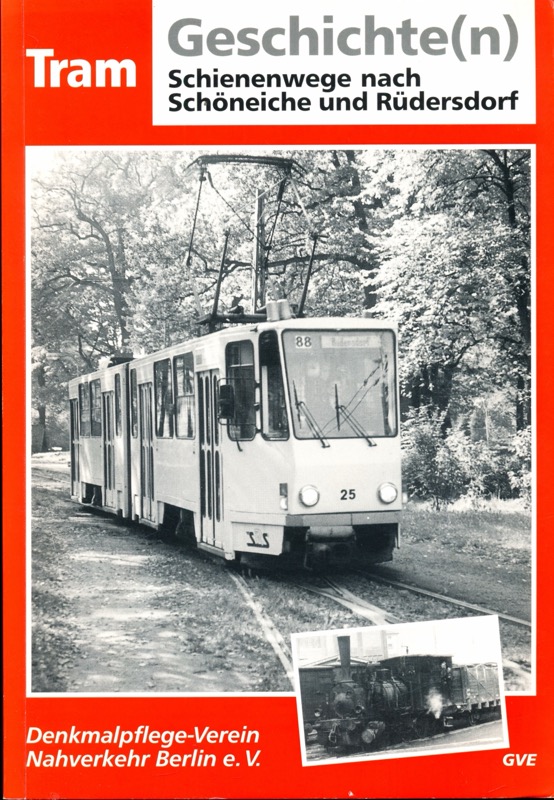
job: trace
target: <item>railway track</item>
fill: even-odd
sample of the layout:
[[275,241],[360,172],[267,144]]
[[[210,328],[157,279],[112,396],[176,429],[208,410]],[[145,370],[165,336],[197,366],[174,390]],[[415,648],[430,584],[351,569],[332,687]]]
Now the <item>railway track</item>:
[[[294,672],[291,659],[291,649],[256,596],[251,582],[242,575],[230,573],[231,578],[237,587],[247,605],[252,612],[266,639],[273,649],[282,666],[293,689],[295,688]],[[398,617],[354,594],[334,580],[323,577],[319,579],[324,585],[319,587],[309,583],[288,582],[293,586],[318,595],[338,603],[360,616],[368,620],[374,625],[382,625],[395,623],[401,621]]]
[[321,579],[325,585],[324,587],[319,587],[306,583],[294,583],[298,587],[318,595],[332,600],[342,605],[362,617],[369,620],[372,624],[377,625],[393,624],[401,621],[399,617],[375,605],[356,595],[345,587],[340,585],[337,581],[325,577]]
[[[146,593],[139,607],[149,610],[154,586],[159,584],[160,596],[152,613],[167,615],[163,628],[156,628],[154,615],[145,617],[153,641],[161,635],[164,649],[185,665],[182,671],[195,677],[194,681],[220,682],[223,691],[229,691],[231,669],[243,675],[244,650],[219,636],[222,625],[232,629],[244,606],[244,627],[236,629],[248,643],[248,653],[258,669],[244,673],[254,691],[291,691],[293,671],[289,637],[291,633],[396,623],[455,616],[445,605],[466,608],[465,613],[492,614],[496,612],[390,580],[390,588],[378,586],[388,581],[374,575],[350,573],[325,579],[320,575],[263,572],[254,579],[223,568],[222,564],[205,563],[205,556],[177,548],[148,529],[125,527],[116,519],[69,503],[60,492],[65,476],[38,469],[34,473],[35,489],[53,494],[34,496],[33,543],[37,551],[34,564],[36,576],[41,552],[47,552],[52,535],[60,536],[60,564],[44,570],[44,580],[57,579],[58,567],[63,568],[62,593],[68,594],[67,608],[83,608],[83,640],[93,648],[95,629],[90,620],[93,597],[103,597],[103,590],[84,596],[79,590],[80,582],[92,580],[104,588],[109,575],[117,575],[113,584],[139,593],[144,583]],[[501,614],[501,621],[507,623],[503,636],[504,663],[512,691],[531,691],[533,654],[529,622]],[[127,652],[117,650],[118,668],[108,679],[121,685],[150,687],[155,661],[139,625],[135,631],[125,630],[127,641],[135,637],[135,648],[148,650],[138,675],[127,669]],[[196,593],[214,597],[214,609],[220,601],[226,609],[235,607],[237,614],[217,614],[199,620],[189,599]],[[81,687],[91,685],[91,658],[76,662],[73,672],[61,670],[60,681]],[[128,569],[127,553],[131,553],[135,564],[149,561],[149,573]],[[166,605],[160,598],[175,590],[176,603]],[[217,676],[219,662],[226,664],[225,681]],[[50,643],[41,662],[50,667]],[[172,674],[164,679],[172,691],[183,682],[171,683]],[[119,599],[127,610],[129,591]],[[188,563],[187,578],[183,573],[183,558]],[[104,616],[97,635],[104,636]],[[261,634],[250,637],[255,628]],[[53,664],[60,660],[52,653]],[[190,624],[182,622],[189,614]],[[44,686],[52,686],[45,677]]]
[[[367,619],[375,625],[393,624],[405,621],[396,615],[371,603],[348,589],[337,581],[322,576],[320,580],[325,586],[319,586],[309,583],[294,582],[297,587],[318,595],[332,600],[348,608],[358,615]],[[356,572],[355,574],[367,580],[391,587],[409,591],[416,595],[423,597],[428,597],[448,605],[475,612],[484,615],[496,615],[501,620],[531,630],[533,625],[530,621],[499,612],[480,605],[471,603],[409,584],[375,575]]]
[[289,647],[269,616],[265,612],[261,604],[260,604],[243,576],[231,573],[231,577],[237,586],[247,604],[252,611],[263,632],[264,636],[271,646],[284,669],[292,688],[295,689],[294,673],[291,658],[291,652]]
[[[318,586],[308,582],[302,583],[294,583],[297,587],[331,600],[348,608],[359,616],[363,617],[375,625],[393,624],[407,621],[390,612],[371,603],[353,592],[336,580],[332,580],[328,578],[319,578],[320,582],[324,584]],[[432,599],[443,604],[484,615],[497,615],[501,621],[511,624],[515,629],[524,630],[525,637],[531,632],[532,623],[528,621],[474,604],[398,581],[364,573],[356,573],[367,581],[373,581],[397,589],[408,590],[417,596]],[[530,669],[505,655],[503,659],[504,669],[516,676],[521,682],[521,686],[527,686],[530,678]]]
[[[316,586],[309,583],[295,583],[298,587],[336,602],[376,625],[393,624],[402,621],[399,617],[369,602],[355,594],[335,580],[323,578],[324,586]],[[415,595],[431,598],[446,604],[485,615],[496,615],[502,621],[531,630],[533,622],[510,615],[489,609],[483,606],[458,599],[393,579],[374,574],[369,575],[361,572],[354,572],[360,577],[389,587],[408,591]],[[50,480],[59,481],[65,481],[67,477],[66,454],[63,464],[49,465],[38,464],[34,465],[38,470],[47,472]],[[84,512],[78,512],[71,517],[59,519],[60,524],[68,519],[83,522],[89,521],[93,524],[98,524],[98,516],[91,516],[89,508]],[[243,589],[247,585],[244,581]]]
[[[360,617],[377,626],[400,623],[406,621],[393,613],[372,603],[349,589],[339,581],[325,576],[318,576],[317,579],[302,581],[282,579],[289,585],[316,595],[341,605]],[[287,675],[292,686],[294,682],[290,648],[265,611],[261,602],[257,599],[249,581],[242,576],[232,574],[233,579],[256,618],[267,640],[272,646]],[[527,629],[531,628],[531,622],[476,605],[408,584],[374,575],[369,576],[363,573],[354,573],[364,579],[394,588],[409,591],[418,596],[432,599],[448,605],[485,615],[495,615],[504,621]],[[527,672],[512,660],[504,658],[504,665],[522,676]]]
[[502,620],[525,628],[532,629],[532,624],[530,621],[488,609],[482,606],[457,599],[395,580],[375,575],[368,576],[361,573],[357,573],[358,575],[381,584],[409,591],[420,596],[429,597],[451,605],[465,609],[474,611],[484,615],[496,615]]

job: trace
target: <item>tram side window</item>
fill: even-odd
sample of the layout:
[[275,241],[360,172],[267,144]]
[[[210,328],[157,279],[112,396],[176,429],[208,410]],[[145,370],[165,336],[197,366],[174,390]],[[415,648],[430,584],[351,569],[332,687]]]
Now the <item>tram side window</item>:
[[101,416],[102,412],[101,403],[101,390],[100,379],[95,380],[90,382],[90,397],[91,419],[91,436],[100,436],[102,432],[102,420]]
[[194,385],[194,374],[193,353],[185,353],[174,358],[174,378],[176,405],[176,435],[180,438],[194,438],[194,418],[195,408]]
[[278,340],[276,331],[266,331],[260,337],[259,351],[262,399],[262,435],[268,439],[288,439],[289,431],[285,399],[285,394]]
[[121,385],[121,376],[118,372],[115,376],[114,387],[115,385],[115,430],[116,436],[120,436],[122,431],[122,408]]
[[137,377],[136,370],[134,369],[130,371],[130,379],[131,389],[130,393],[131,397],[131,432],[133,437],[137,437],[138,433],[138,398]]
[[156,420],[156,434],[158,438],[169,438],[173,437],[173,395],[171,373],[171,363],[169,359],[164,359],[163,361],[155,362],[154,367],[155,402]]
[[88,383],[79,384],[79,398],[80,420],[80,436],[90,436],[90,412],[89,389]]
[[252,342],[247,340],[228,344],[226,350],[226,375],[228,383],[234,387],[234,417],[228,421],[228,430],[231,440],[250,440],[254,438],[256,431],[254,356],[254,350]]

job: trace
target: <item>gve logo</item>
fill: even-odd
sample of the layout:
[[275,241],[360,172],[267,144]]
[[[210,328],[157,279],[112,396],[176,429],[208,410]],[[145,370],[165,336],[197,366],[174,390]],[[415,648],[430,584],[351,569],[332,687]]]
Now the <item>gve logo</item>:
[[508,767],[517,766],[528,766],[526,767],[536,766],[537,753],[522,754],[508,753],[503,756],[503,764]]

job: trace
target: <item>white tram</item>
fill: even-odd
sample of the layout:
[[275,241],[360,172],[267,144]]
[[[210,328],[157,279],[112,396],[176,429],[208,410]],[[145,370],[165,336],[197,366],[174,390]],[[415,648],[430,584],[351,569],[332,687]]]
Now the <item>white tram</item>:
[[277,563],[315,568],[328,565],[364,565],[390,560],[398,539],[402,501],[400,464],[399,401],[396,362],[396,332],[388,322],[367,318],[292,319],[286,300],[267,303],[267,321],[232,326],[134,360],[110,366],[72,380],[69,385],[71,420],[71,493],[74,500],[173,533],[227,559],[254,565]]

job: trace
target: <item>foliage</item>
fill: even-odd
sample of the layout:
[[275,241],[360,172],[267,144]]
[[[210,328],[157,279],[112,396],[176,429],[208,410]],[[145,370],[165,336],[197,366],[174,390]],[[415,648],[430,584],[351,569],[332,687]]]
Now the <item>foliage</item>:
[[518,432],[514,439],[514,457],[508,471],[508,476],[511,486],[523,500],[526,506],[530,509],[532,498],[532,434],[531,427],[530,426]]
[[473,441],[460,428],[450,431],[447,438],[450,449],[454,451],[462,467],[464,479],[462,489],[458,496],[467,498],[477,507],[482,500],[488,500],[492,498],[505,499],[512,497],[513,493],[507,475],[507,466],[514,454],[508,448],[492,448],[484,441]]
[[474,440],[461,428],[449,429],[445,436],[443,430],[444,415],[426,407],[410,411],[403,427],[403,472],[408,495],[431,501],[435,510],[444,507],[462,497],[468,498],[477,507],[483,500],[492,498],[503,499],[519,496],[528,502],[530,487],[530,430],[518,433],[513,447],[492,447],[484,440]]
[[[402,334],[402,384],[414,407],[429,403],[445,412],[445,427],[452,425],[450,407],[458,385],[480,372],[488,387],[493,383],[516,391],[517,428],[523,427],[530,419],[530,365],[529,182],[528,151],[451,151],[450,158],[436,151],[425,151],[408,160],[404,153],[394,179],[402,182],[403,189],[393,200],[399,211],[380,241],[380,270],[373,280],[379,296],[378,313],[398,320]],[[477,358],[487,361],[486,370],[476,365]]]
[[280,197],[281,172],[272,166],[213,165],[202,176],[194,163],[202,150],[139,151],[66,149],[32,165],[32,348],[35,446],[47,450],[64,424],[65,384],[70,377],[96,368],[99,357],[130,348],[138,355],[198,334],[197,318],[211,308],[226,237],[227,243],[220,307],[227,310],[239,303],[250,311],[256,191],[264,192],[263,217],[267,250],[267,297],[300,299],[313,248],[313,271],[305,310],[312,315],[357,316],[365,310],[399,322],[402,389],[411,410],[406,421],[406,466],[409,484],[439,505],[468,490],[474,495],[526,493],[523,436],[511,445],[516,430],[524,431],[530,423],[530,155],[528,150],[321,150],[283,151],[278,154],[296,160],[293,181]]
[[459,451],[451,435],[444,437],[442,431],[443,415],[439,412],[423,408],[411,411],[403,425],[403,444],[404,450],[403,471],[406,488],[410,496],[416,495],[421,499],[431,499],[434,508],[438,509],[458,498],[466,486],[467,481]]

